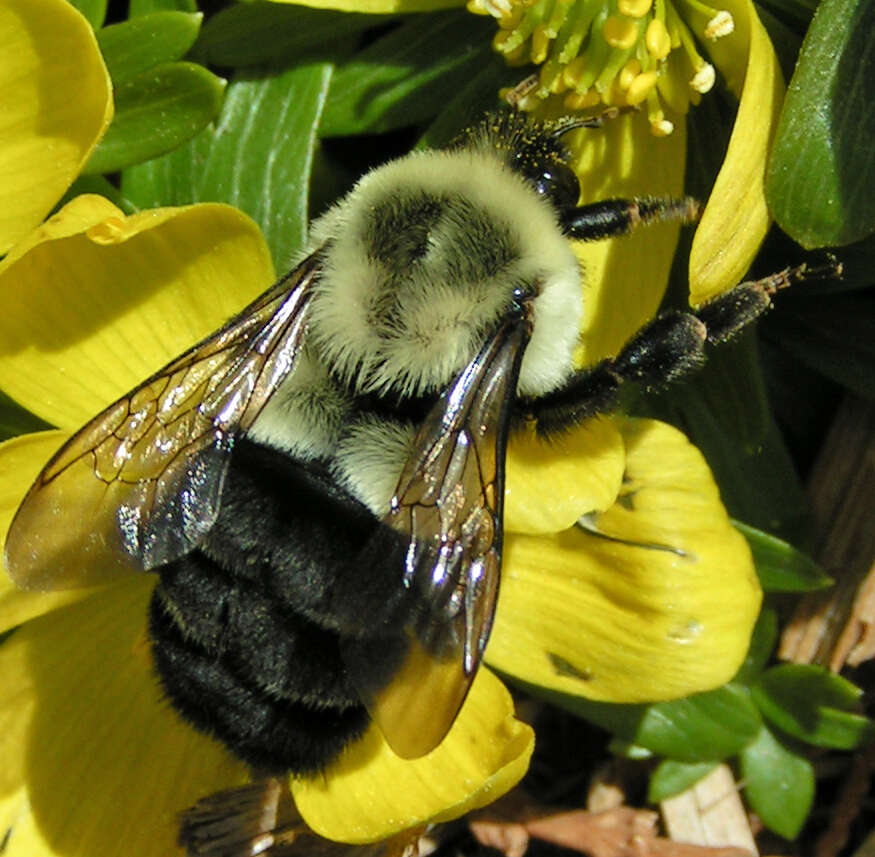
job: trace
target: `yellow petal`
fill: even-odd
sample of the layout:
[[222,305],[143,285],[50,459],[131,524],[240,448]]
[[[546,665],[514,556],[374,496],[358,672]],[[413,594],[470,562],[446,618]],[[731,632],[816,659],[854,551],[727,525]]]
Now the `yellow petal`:
[[485,669],[480,670],[457,720],[444,742],[425,757],[404,761],[391,752],[375,725],[319,778],[292,780],[291,787],[299,812],[311,828],[327,838],[353,843],[377,841],[405,828],[452,819],[493,801],[514,786],[526,772],[533,747],[533,733],[528,726],[514,719],[512,699],[499,680]]
[[291,3],[315,8],[374,14],[424,12],[457,7],[464,5],[465,0],[271,0],[278,3]]
[[0,254],[35,227],[72,183],[111,120],[113,113],[110,81],[93,32],[86,19],[66,0],[6,0],[0,7],[0,90],[3,94],[3,107],[0,113]]
[[783,78],[771,43],[751,0],[725,0],[721,6],[734,14],[735,28],[734,34],[706,44],[711,57],[740,102],[727,153],[695,235],[689,260],[691,305],[698,305],[731,287],[742,279],[767,232],[770,222],[765,196],[765,178],[766,162],[776,128],[784,92]]
[[256,225],[245,214],[227,205],[209,204],[144,211],[128,217],[100,196],[77,197],[14,249],[0,265],[0,387],[20,403],[56,426],[73,430],[203,336],[210,333],[271,283],[274,273],[268,249]]
[[[591,243],[578,242],[574,248],[584,268],[584,315],[581,362],[586,365],[616,354],[629,338],[654,315],[666,287],[680,227],[672,223],[643,227],[627,237]],[[582,203],[610,198],[651,195],[678,196],[683,193],[686,144],[686,125],[683,117],[676,117],[674,134],[659,138],[651,134],[646,115],[637,113],[610,120],[599,130],[583,129],[568,140],[576,152],[581,150],[574,167],[581,180]]]
[[487,651],[487,661],[503,672],[552,690],[602,701],[639,702],[674,698],[712,688],[731,678],[744,658],[762,597],[746,542],[731,526],[710,473],[700,454],[676,429],[651,420],[629,420],[623,430],[627,453],[624,487],[619,500],[606,512],[593,517],[602,537],[575,528],[551,537],[507,535],[501,594],[493,633]]
[[145,630],[146,609],[155,578],[144,575],[95,594],[84,600],[27,623],[0,647],[0,670],[6,691],[0,704],[2,759],[0,810],[13,808],[23,786],[28,803],[12,823],[3,857],[28,857],[113,854],[161,857],[176,853],[177,814],[207,793],[245,783],[248,771],[216,743],[187,727],[168,705],[153,674]]
[[625,451],[621,436],[609,418],[589,420],[584,426],[550,440],[539,440],[531,429],[512,435],[507,453],[504,522],[506,531],[531,534],[554,533],[572,526],[582,515],[597,510],[604,510],[615,500],[620,487],[625,459]]
[[[16,510],[35,477],[50,457],[67,438],[67,434],[59,431],[48,431],[18,437],[0,445],[0,533],[4,539]],[[17,589],[7,575],[4,565],[0,577],[0,633],[18,625],[29,619],[69,603],[80,600],[89,594],[88,590],[71,590],[51,593],[27,592]]]

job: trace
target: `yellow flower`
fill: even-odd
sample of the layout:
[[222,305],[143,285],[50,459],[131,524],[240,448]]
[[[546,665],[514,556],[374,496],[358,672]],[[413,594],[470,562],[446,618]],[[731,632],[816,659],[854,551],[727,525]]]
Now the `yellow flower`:
[[[165,855],[172,849],[177,813],[207,793],[247,781],[247,770],[216,743],[192,732],[163,700],[151,668],[145,612],[155,579],[151,574],[102,589],[48,594],[16,591],[4,576],[0,593],[0,628],[10,628],[30,618],[0,650],[0,672],[17,691],[1,703],[5,734],[16,739],[15,763],[5,769],[6,792],[0,795],[0,821],[13,825],[8,854],[113,853],[117,816],[130,820],[126,853]],[[0,517],[4,534],[31,480],[53,450],[84,420],[226,319],[274,280],[272,263],[257,226],[232,207],[212,204],[148,211],[127,218],[102,197],[77,197],[19,245],[0,265],[0,288],[4,309],[0,387],[61,430],[24,436],[4,444],[0,453]],[[490,802],[517,782],[526,770],[532,747],[531,729],[513,719],[511,698],[500,682],[485,669],[477,678],[461,715],[440,747],[423,759],[403,761],[391,754],[375,727],[321,777],[291,782],[302,815],[316,832],[344,841],[372,841],[435,819],[451,818]],[[391,784],[404,790],[381,806]],[[136,789],[121,789],[121,778],[138,783]]]
[[112,119],[113,109],[109,77],[92,30],[85,18],[67,0],[8,0],[0,6],[0,31],[3,47],[0,51],[0,89],[3,93],[3,108],[0,114],[0,208],[0,254],[5,253],[18,240],[39,224],[74,180]]
[[[730,677],[743,657],[760,598],[744,541],[732,530],[700,455],[673,429],[650,422],[599,420],[549,448],[526,449],[532,440],[519,438],[509,453],[505,580],[487,662],[528,682],[598,699],[635,701],[668,698],[718,685]],[[228,206],[206,205],[146,212],[126,218],[101,197],[79,197],[54,216],[1,264],[0,387],[61,430],[18,438],[2,446],[0,514],[4,532],[30,480],[62,439],[85,419],[219,323],[271,281],[273,274],[264,243],[249,220]],[[8,854],[112,852],[113,818],[125,817],[127,853],[166,854],[174,836],[175,813],[206,793],[245,781],[246,771],[219,745],[193,733],[163,702],[150,666],[144,619],[153,579],[146,575],[94,592],[40,594],[16,591],[7,583],[0,599],[0,628],[31,618],[0,650],[0,670],[17,690],[0,708],[8,737],[17,741],[0,810],[13,828]],[[404,761],[392,755],[375,726],[320,777],[290,782],[299,810],[309,825],[324,836],[350,842],[372,841],[430,821],[452,818],[490,801],[519,781],[533,747],[530,729],[513,719],[510,698],[496,678],[483,668],[453,729],[440,747],[422,759]],[[574,524],[584,514],[597,537]],[[724,606],[736,604],[730,622]],[[138,788],[121,789],[122,778]]]
[[[731,527],[702,457],[674,430],[653,421],[599,419],[548,447],[526,436],[515,438],[509,450],[504,581],[486,663],[529,684],[600,700],[633,702],[677,697],[719,685],[733,674],[744,655],[760,597],[746,545]],[[247,782],[249,771],[218,744],[189,728],[163,699],[151,666],[145,611],[156,579],[145,574],[97,590],[51,593],[20,592],[0,578],[0,630],[21,626],[0,647],[0,673],[8,690],[0,706],[4,765],[0,780],[0,832],[8,831],[4,855],[130,854],[173,854],[178,812],[209,792]],[[22,196],[8,239],[11,250],[0,265],[0,388],[59,430],[16,438],[0,447],[0,533],[5,533],[29,483],[64,438],[111,401],[221,323],[273,281],[273,268],[263,239],[251,220],[228,206],[204,205],[147,211],[128,217],[101,197],[79,197],[34,230],[64,188],[60,183],[39,209]],[[532,749],[532,730],[514,719],[511,697],[495,675],[483,668],[450,734],[432,754],[412,761],[395,758],[374,726],[319,777],[291,779],[290,786],[300,813],[313,830],[341,842],[367,842],[463,814],[502,795],[524,775]],[[660,289],[646,288],[640,298],[609,291],[617,258],[595,246],[602,262],[588,262],[583,358],[606,354],[653,314]],[[639,284],[660,264],[667,272],[676,228],[665,224],[642,236]],[[633,171],[599,169],[593,160],[589,181],[609,195],[640,177]],[[681,157],[666,166],[670,187],[630,186],[628,193],[679,192]],[[38,177],[46,150],[33,145],[14,173]],[[632,135],[641,117],[622,117],[606,134]],[[50,0],[38,0],[32,26],[47,19]],[[16,151],[12,133],[0,138],[0,153]],[[415,4],[373,2],[370,12]],[[663,143],[683,149],[682,131]],[[6,4],[24,21],[24,2]],[[628,242],[618,256],[639,254]],[[36,74],[53,60],[40,57]],[[612,151],[600,155],[618,164]]]
[[[783,82],[772,45],[750,0],[639,0],[556,0],[469,0],[468,9],[498,18],[495,46],[512,62],[539,64],[537,83],[522,96],[520,107],[555,113],[592,109],[599,105],[640,107],[651,132],[661,137],[683,134],[686,111],[712,87],[718,72],[739,101],[738,113],[724,162],[695,235],[689,264],[691,305],[699,305],[736,284],[746,272],[769,226],[764,187],[766,159],[775,130],[783,94]],[[613,157],[624,176],[659,174],[667,160],[676,159],[683,170],[685,148],[652,147],[642,138],[643,122],[637,133],[625,139]],[[655,191],[662,194],[678,192],[667,183]],[[586,194],[593,189],[584,187],[584,201],[602,198]],[[607,161],[599,155],[585,154],[587,160]],[[588,176],[591,163],[581,165]]]

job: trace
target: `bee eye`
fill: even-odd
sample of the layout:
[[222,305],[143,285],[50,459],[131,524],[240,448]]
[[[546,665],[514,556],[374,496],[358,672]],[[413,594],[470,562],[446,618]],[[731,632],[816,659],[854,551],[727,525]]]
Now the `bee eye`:
[[526,316],[526,304],[530,303],[537,296],[538,292],[535,287],[528,285],[526,286],[518,286],[513,289],[512,296],[512,304],[513,310],[523,316]]

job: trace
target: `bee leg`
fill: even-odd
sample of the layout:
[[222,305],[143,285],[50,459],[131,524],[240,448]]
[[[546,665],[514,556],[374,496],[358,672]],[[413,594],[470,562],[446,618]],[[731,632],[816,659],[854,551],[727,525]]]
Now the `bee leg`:
[[262,775],[257,770],[253,772],[253,783],[208,795],[181,814],[178,841],[190,857],[236,857],[240,855],[279,854],[285,846],[290,846],[300,836],[313,837],[296,810],[288,785],[288,777]]
[[561,225],[565,235],[570,238],[588,241],[605,239],[627,234],[637,227],[670,220],[678,220],[684,223],[694,222],[699,217],[700,207],[698,201],[691,197],[674,198],[664,197],[641,197],[629,199],[609,199],[573,208],[563,213]]
[[770,308],[772,296],[780,289],[807,278],[840,275],[842,267],[832,260],[827,266],[810,269],[805,265],[789,268],[760,280],[742,283],[692,312],[672,311],[662,314],[644,327],[627,343],[616,357],[605,359],[595,366],[576,372],[564,386],[538,399],[523,401],[519,404],[526,418],[535,419],[538,433],[547,436],[564,431],[599,413],[615,409],[621,385],[631,381],[650,389],[661,388],[697,369],[705,360],[705,344],[719,344],[730,339]]

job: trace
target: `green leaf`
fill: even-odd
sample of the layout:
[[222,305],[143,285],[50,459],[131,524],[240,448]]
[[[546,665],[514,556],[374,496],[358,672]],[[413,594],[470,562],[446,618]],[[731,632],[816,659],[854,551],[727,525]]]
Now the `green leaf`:
[[763,333],[807,365],[866,399],[875,399],[875,294],[868,292],[825,296],[799,296],[785,302],[780,313],[775,313],[763,324]]
[[720,760],[735,754],[757,735],[761,722],[758,711],[743,688],[731,684],[714,690],[682,699],[648,705],[623,705],[604,703],[553,693],[546,694],[537,688],[529,687],[531,692],[609,731],[617,737],[648,749],[656,754],[687,762]]
[[95,30],[101,27],[106,16],[108,0],[68,0],[72,5],[81,12]]
[[313,9],[297,5],[268,2],[254,2],[234,5],[220,11],[206,23],[193,51],[193,56],[205,64],[236,67],[275,63],[280,65],[299,64],[306,60],[336,58],[340,46],[374,25],[384,26],[394,20],[391,16],[362,14],[323,9]]
[[90,174],[112,172],[171,151],[190,139],[217,115],[221,106],[225,82],[202,67],[191,63],[170,63],[154,67],[119,87],[115,93],[116,112],[112,124],[89,160],[83,172]]
[[485,59],[480,67],[442,108],[417,142],[416,148],[437,148],[444,147],[452,141],[463,128],[479,120],[486,112],[495,110],[499,104],[499,90],[505,86],[512,86],[518,79],[518,70],[506,65],[502,57],[494,53],[489,58]]
[[197,0],[130,0],[129,5],[129,18],[161,11],[172,11],[193,12],[197,12]]
[[615,756],[627,759],[640,761],[652,758],[654,754],[650,750],[637,744],[631,743],[619,738],[615,737],[609,742],[608,748],[609,752]]
[[141,208],[209,201],[225,202],[241,208],[260,225],[279,268],[287,266],[290,256],[303,245],[307,233],[308,211],[308,189],[319,116],[331,76],[331,65],[315,64],[263,76],[241,74],[230,84],[219,120],[183,147],[165,157],[123,171],[122,193]]
[[776,611],[769,607],[764,607],[759,615],[752,634],[749,648],[744,662],[733,680],[737,684],[748,684],[760,674],[768,662],[775,645],[778,634],[778,620]]
[[788,89],[769,166],[766,189],[771,210],[781,227],[804,247],[837,246],[858,240],[875,230],[875,161],[870,150],[875,133],[875,39],[875,0],[824,0],[817,10],[801,50],[797,67]]
[[61,208],[77,196],[84,194],[96,194],[105,197],[127,214],[132,214],[139,210],[121,194],[120,190],[103,175],[85,175],[77,178],[56,205],[56,210]]
[[807,555],[797,550],[790,544],[774,536],[738,521],[733,521],[734,527],[742,533],[750,546],[759,579],[764,590],[768,592],[806,592],[818,590],[830,586],[833,582],[816,562]]
[[686,790],[713,771],[718,765],[717,761],[686,763],[668,759],[662,761],[651,774],[648,787],[647,798],[648,803],[659,803]]
[[490,40],[492,24],[460,10],[442,14],[413,16],[370,45],[337,70],[327,99],[320,129],[321,136],[342,136],[365,133],[378,133],[427,121],[491,58]]
[[862,710],[860,700],[862,693],[855,685],[823,668],[809,665],[785,664],[768,669],[751,688],[754,700],[765,717],[774,725],[789,735],[816,746],[837,749],[854,749],[875,738],[875,723],[858,713]]
[[159,12],[139,17],[103,28],[97,34],[98,42],[115,87],[160,64],[176,60],[184,56],[196,39],[203,15],[199,13],[193,14],[178,12]]
[[742,751],[739,759],[741,776],[744,783],[744,793],[752,808],[769,829],[788,839],[795,838],[804,824],[813,802],[815,787],[814,771],[810,762],[779,740],[764,726],[756,740]]

